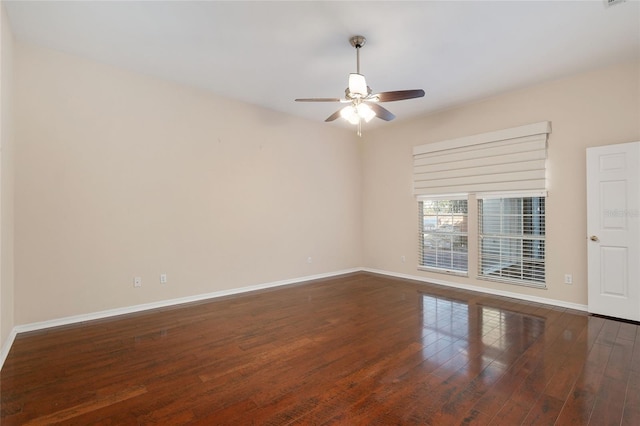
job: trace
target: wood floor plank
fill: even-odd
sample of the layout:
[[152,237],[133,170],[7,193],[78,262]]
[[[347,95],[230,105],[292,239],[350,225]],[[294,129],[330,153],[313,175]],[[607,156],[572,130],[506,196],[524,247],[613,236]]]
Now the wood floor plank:
[[564,401],[558,399],[547,395],[542,395],[529,411],[522,424],[524,426],[538,425],[543,426],[554,424],[563,406]]
[[367,273],[356,273],[326,279],[21,334],[17,336],[0,373],[0,422],[4,425],[44,424],[115,425],[142,424],[316,425],[535,424],[640,424],[640,325],[587,315],[580,311]]
[[97,410],[101,408],[114,405],[122,401],[145,394],[147,391],[144,386],[135,386],[106,396],[55,412],[41,416],[24,423],[25,426],[40,425],[44,425],[66,421],[83,414]]
[[593,410],[589,420],[589,424],[594,425],[620,425],[624,409],[627,386],[627,380],[620,380],[605,376],[596,396]]
[[[632,371],[629,377],[627,388],[624,400],[623,416],[620,424],[624,426],[636,425],[640,424],[640,372]],[[640,338],[636,338],[636,346],[640,346]]]
[[598,390],[600,387],[605,368],[611,352],[611,347],[608,343],[614,340],[601,340],[602,343],[595,343],[585,361],[584,367],[572,389],[557,420],[559,425],[568,424],[588,424],[590,418],[592,414]]

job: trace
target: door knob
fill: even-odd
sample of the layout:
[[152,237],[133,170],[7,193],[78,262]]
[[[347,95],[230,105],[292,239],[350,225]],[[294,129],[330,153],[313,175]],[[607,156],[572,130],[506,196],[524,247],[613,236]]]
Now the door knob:
[[598,242],[599,240],[600,239],[596,236],[594,235],[593,234],[590,238],[591,241]]

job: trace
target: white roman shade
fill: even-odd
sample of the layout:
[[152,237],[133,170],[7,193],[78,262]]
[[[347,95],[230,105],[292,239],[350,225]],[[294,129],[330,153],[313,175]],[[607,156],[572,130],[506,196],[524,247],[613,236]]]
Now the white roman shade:
[[436,142],[414,147],[413,152],[414,174],[414,195],[438,195],[442,194],[515,191],[546,191],[546,178],[547,137],[551,130],[551,123],[546,121],[509,129],[466,137]]

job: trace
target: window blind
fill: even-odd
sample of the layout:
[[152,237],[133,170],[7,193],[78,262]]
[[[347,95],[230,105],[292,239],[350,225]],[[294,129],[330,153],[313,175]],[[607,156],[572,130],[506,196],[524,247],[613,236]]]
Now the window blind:
[[546,189],[546,173],[547,139],[551,129],[551,122],[541,122],[524,126],[455,139],[441,141],[413,147],[414,195],[433,195],[458,193],[542,190]]
[[478,198],[478,218],[479,248],[478,253],[479,277],[496,281],[504,281],[517,284],[545,288],[545,198],[540,196],[495,198],[491,197]]
[[468,268],[468,202],[466,197],[451,196],[446,199],[419,199],[419,267],[427,269],[435,269],[445,272],[466,273]]

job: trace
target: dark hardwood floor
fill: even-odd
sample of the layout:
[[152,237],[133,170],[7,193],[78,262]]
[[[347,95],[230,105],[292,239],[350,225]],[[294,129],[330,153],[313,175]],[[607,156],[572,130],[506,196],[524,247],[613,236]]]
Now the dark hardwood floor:
[[640,325],[591,316],[578,311],[362,273],[341,277],[18,335],[1,372],[1,425],[73,424],[78,425],[192,424],[215,425],[301,425],[305,424],[384,425],[412,424],[427,425],[483,424],[518,425],[640,425]]

